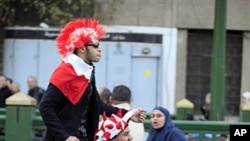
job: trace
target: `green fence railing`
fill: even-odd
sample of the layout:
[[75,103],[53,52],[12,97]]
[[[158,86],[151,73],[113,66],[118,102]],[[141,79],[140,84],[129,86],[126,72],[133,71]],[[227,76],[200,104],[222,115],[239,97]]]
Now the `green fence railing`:
[[5,120],[6,116],[5,115],[1,115],[0,113],[0,141],[4,141],[4,136],[3,132],[5,124]]
[[[199,136],[197,140],[201,141],[204,140],[204,135],[206,134],[210,134],[211,136],[211,141],[216,141],[217,135],[229,135],[230,131],[229,129],[231,124],[232,125],[236,124],[239,125],[250,125],[250,122],[232,122],[206,121],[193,121],[177,120],[173,120],[174,125],[183,131],[187,136],[190,134],[198,134]],[[45,129],[45,127],[41,117],[37,116],[33,118],[33,131],[36,130],[40,130]],[[148,119],[144,121],[145,132],[148,132],[150,125],[150,120]],[[34,137],[34,141],[40,141],[43,139],[40,137]]]
[[0,115],[6,115],[6,109],[4,108],[0,108]]
[[[200,141],[206,140],[204,138],[205,133],[211,135],[211,141],[216,141],[218,136],[216,135],[224,135],[228,136],[230,133],[230,125],[250,125],[250,122],[233,122],[215,121],[195,121],[177,120],[173,120],[174,125],[184,132],[187,136],[190,135],[195,134],[199,135],[199,136],[195,138]],[[146,133],[147,132],[150,126],[150,120],[145,120],[144,125]],[[190,137],[191,139],[191,136]]]
[[[171,115],[172,119],[175,126],[182,130],[187,136],[194,134],[198,135],[198,138],[196,135],[195,140],[196,141],[203,141],[208,139],[204,139],[204,135],[207,134],[211,135],[210,139],[208,140],[212,141],[216,141],[217,139],[217,135],[229,135],[230,130],[230,125],[235,125],[233,124],[242,125],[250,125],[250,122],[234,122],[214,121],[198,121],[180,120],[176,120],[174,115]],[[31,119],[32,119],[32,127],[28,127],[32,132],[32,141],[42,141],[42,134],[43,132],[46,128],[38,110],[36,110],[36,112]],[[5,127],[6,122],[6,118],[5,113],[6,115],[6,109],[0,109],[0,133],[4,133],[2,132]],[[147,118],[144,122],[145,132],[148,132],[150,125],[150,119],[148,114]],[[5,138],[4,134],[0,134],[0,141],[4,141],[6,139]],[[192,138],[192,136],[190,136],[189,140],[190,141],[190,138]],[[22,134],[22,132],[19,133]],[[39,133],[41,134],[36,134]]]

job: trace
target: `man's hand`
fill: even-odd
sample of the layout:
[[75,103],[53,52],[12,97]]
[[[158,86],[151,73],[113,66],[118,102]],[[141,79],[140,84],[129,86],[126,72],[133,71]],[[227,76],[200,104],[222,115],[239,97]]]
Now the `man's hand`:
[[79,139],[73,136],[69,136],[66,140],[67,141],[81,141]]
[[140,123],[144,121],[146,117],[146,111],[144,109],[138,108],[137,108],[136,112],[134,114],[131,118],[132,121],[135,122]]

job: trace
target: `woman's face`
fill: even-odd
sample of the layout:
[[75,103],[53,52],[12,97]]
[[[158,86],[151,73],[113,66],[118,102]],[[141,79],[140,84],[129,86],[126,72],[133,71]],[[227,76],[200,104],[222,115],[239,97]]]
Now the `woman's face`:
[[133,139],[131,135],[130,136],[130,131],[128,127],[126,127],[119,135],[115,137],[112,141],[132,141]]
[[165,116],[160,110],[153,110],[151,117],[151,123],[153,128],[155,129],[159,129],[163,127],[164,126],[166,117]]

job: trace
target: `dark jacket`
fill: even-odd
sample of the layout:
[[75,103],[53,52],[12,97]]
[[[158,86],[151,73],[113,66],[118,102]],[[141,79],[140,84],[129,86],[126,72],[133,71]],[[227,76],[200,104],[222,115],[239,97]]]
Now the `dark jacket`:
[[45,91],[43,88],[36,86],[35,88],[31,89],[28,90],[28,95],[36,99],[37,100],[37,104],[38,106],[41,100],[43,95],[44,95]]
[[[47,129],[45,137],[45,141],[64,141],[70,136],[74,136],[78,137],[82,141],[94,141],[94,133],[98,130],[99,114],[105,111],[108,117],[113,113],[115,113],[119,110],[102,102],[96,89],[95,82],[96,81],[92,81],[91,85],[89,85],[84,94],[78,103],[74,105],[68,100],[58,88],[52,84],[49,84],[48,88],[45,93],[40,104],[40,110],[42,117]],[[83,117],[83,111],[87,108],[87,112],[88,110],[85,120],[87,120],[87,125],[85,126],[87,133],[87,139],[82,138],[78,131],[79,126]],[[122,110],[123,114],[125,114],[127,110]]]
[[13,94],[11,90],[6,86],[6,87],[1,88],[0,91],[0,107],[6,107],[6,106],[5,102],[7,98]]

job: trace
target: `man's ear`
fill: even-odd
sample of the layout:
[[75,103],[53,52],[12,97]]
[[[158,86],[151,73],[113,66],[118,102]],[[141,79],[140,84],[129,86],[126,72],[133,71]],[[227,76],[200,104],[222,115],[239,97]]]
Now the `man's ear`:
[[80,52],[83,53],[85,52],[86,48],[84,47],[82,48],[80,48]]
[[83,48],[79,48],[74,51],[76,55],[77,54],[81,54],[85,52]]

